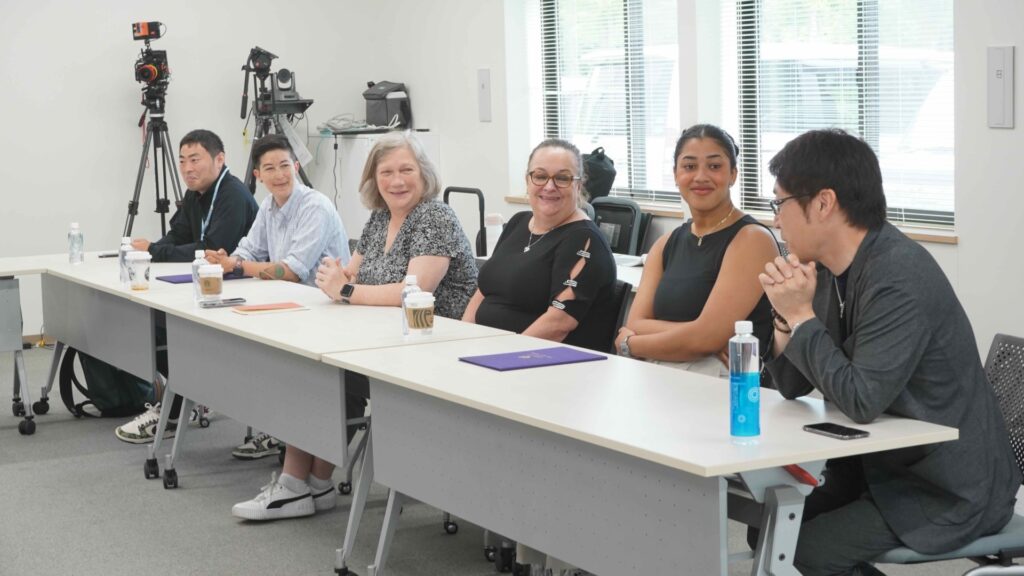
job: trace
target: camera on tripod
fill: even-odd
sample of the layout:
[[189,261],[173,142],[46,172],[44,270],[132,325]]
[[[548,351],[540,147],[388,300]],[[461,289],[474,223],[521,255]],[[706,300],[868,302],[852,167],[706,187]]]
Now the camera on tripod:
[[155,109],[162,109],[162,103],[171,77],[166,51],[162,50],[153,50],[150,45],[150,41],[160,38],[163,34],[164,25],[159,22],[138,22],[132,24],[133,36],[134,40],[143,40],[145,45],[134,65],[135,80],[143,84],[143,97],[142,104],[148,108]]
[[[295,87],[295,75],[290,70],[282,68],[275,75],[271,70],[271,63],[278,56],[256,45],[251,50],[246,63],[242,68],[245,73],[244,86],[240,116],[244,120],[248,115],[248,95],[250,73],[254,76],[252,86],[258,90],[252,111],[259,119],[282,114],[289,116],[303,113],[314,102],[310,99],[301,99]],[[266,83],[270,80],[269,89]]]

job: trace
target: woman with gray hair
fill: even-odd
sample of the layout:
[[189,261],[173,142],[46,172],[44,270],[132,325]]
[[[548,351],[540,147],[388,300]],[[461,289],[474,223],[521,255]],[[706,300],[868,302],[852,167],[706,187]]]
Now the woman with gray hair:
[[436,169],[424,152],[418,140],[410,132],[394,132],[381,137],[371,151],[363,172],[360,187],[361,202],[373,211],[349,264],[343,267],[338,261],[325,260],[317,273],[316,284],[333,300],[365,305],[399,306],[405,275],[415,275],[420,289],[434,293],[435,311],[439,316],[460,319],[476,286],[477,271],[470,244],[453,210],[435,199],[440,191],[440,182]]

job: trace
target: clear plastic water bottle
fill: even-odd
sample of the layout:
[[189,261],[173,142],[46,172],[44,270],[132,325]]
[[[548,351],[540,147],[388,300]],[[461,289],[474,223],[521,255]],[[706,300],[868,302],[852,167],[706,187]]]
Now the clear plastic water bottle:
[[199,269],[201,266],[209,264],[205,258],[205,254],[204,250],[195,250],[194,253],[195,258],[192,264],[192,282],[194,297],[194,301],[197,303],[201,301],[202,297],[200,288]]
[[122,286],[127,288],[130,284],[130,281],[126,256],[128,252],[134,251],[134,249],[131,244],[131,237],[122,237],[120,246],[118,252],[118,259],[120,274],[120,281]]
[[78,222],[73,222],[70,226],[70,230],[68,234],[69,258],[69,262],[73,264],[81,264],[84,260],[84,238]]
[[487,214],[485,220],[486,254],[489,257],[493,256],[495,247],[502,232],[504,224],[502,215],[497,213]]
[[760,409],[760,370],[759,341],[753,334],[753,326],[751,321],[736,321],[735,326],[736,335],[729,340],[730,398],[730,433],[734,438],[749,439],[760,435],[759,413]]
[[406,313],[406,298],[409,294],[421,291],[417,283],[417,277],[414,275],[407,275],[405,278],[405,285],[403,288],[401,296],[402,320],[402,335],[409,335],[409,328]]

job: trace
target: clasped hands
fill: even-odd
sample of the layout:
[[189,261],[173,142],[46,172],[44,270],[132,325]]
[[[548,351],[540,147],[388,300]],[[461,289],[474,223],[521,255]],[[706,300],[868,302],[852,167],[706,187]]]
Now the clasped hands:
[[759,275],[759,280],[774,310],[785,319],[791,327],[810,319],[815,315],[812,307],[813,297],[816,289],[817,273],[815,262],[801,263],[795,255],[791,254],[784,259],[781,255],[765,265],[765,271]]
[[340,259],[328,257],[324,257],[320,265],[317,270],[315,282],[320,289],[333,300],[337,301],[341,300],[341,291],[344,285],[353,281],[346,270],[341,264]]
[[216,251],[210,250],[205,250],[205,258],[210,263],[220,265],[225,273],[232,273],[237,263],[237,258],[230,256],[223,248]]

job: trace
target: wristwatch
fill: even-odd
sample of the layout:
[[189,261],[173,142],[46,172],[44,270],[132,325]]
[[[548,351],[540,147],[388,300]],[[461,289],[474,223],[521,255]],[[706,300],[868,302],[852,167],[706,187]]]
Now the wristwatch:
[[629,340],[633,335],[629,335],[622,340],[619,345],[619,355],[625,357],[632,357],[630,350],[629,344]]
[[244,260],[240,257],[236,257],[236,263],[232,270],[232,274],[240,277],[244,275],[244,270],[243,266]]
[[355,289],[355,284],[347,283],[342,287],[340,295],[343,302],[348,303]]

